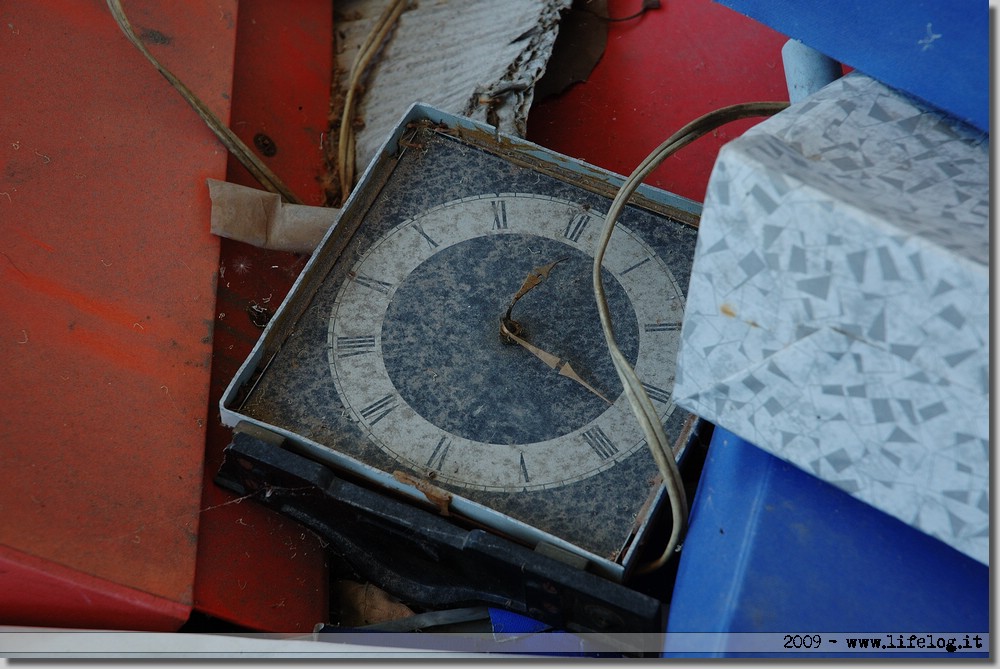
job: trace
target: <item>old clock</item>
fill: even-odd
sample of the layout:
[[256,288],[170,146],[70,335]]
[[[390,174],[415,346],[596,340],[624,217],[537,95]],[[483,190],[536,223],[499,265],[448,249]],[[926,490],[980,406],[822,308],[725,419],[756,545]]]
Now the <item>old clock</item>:
[[[394,527],[392,519],[411,512],[384,513],[384,533],[431,547],[440,525],[479,532],[612,584],[624,581],[664,499],[661,480],[615,372],[604,341],[591,282],[593,259],[606,212],[621,178],[423,105],[412,107],[359,182],[337,225],[329,232],[222,399],[222,418],[239,433],[269,436],[271,447],[320,467],[354,487],[355,497],[373,495],[418,514]],[[679,454],[684,444],[686,415],[671,402],[675,360],[696,233],[697,204],[643,186],[619,219],[603,262],[604,283],[618,343],[637,372]],[[340,511],[354,520],[324,519],[352,547],[351,525],[362,511]],[[221,479],[247,478],[236,469]]]

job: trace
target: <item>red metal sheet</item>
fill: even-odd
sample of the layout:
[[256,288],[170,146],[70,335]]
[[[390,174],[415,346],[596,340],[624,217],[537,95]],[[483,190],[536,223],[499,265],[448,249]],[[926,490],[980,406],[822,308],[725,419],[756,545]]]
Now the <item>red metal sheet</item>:
[[185,602],[152,595],[135,588],[127,587],[61,565],[47,559],[20,552],[5,546],[0,553],[0,589],[2,593],[3,611],[17,613],[4,616],[4,623],[41,627],[65,626],[122,630],[174,630],[188,617],[190,606]]
[[[5,3],[0,12],[0,86],[5,92],[0,121],[0,361],[5,387],[0,406],[0,438],[4,459],[4,484],[0,489],[0,623],[174,630],[186,620],[191,604],[202,473],[219,241],[209,233],[209,202],[204,180],[224,175],[226,154],[207,128],[167,82],[123,36],[102,2],[31,1]],[[235,0],[190,0],[180,8],[148,0],[126,2],[131,20],[149,47],[223,118],[228,117],[235,30]]]
[[[627,176],[660,142],[689,122],[713,109],[740,102],[788,99],[780,50],[788,38],[709,0],[668,0],[634,20],[610,23],[605,53],[586,82],[576,85],[563,94],[535,102],[529,117],[528,138],[539,144]],[[703,201],[707,181],[720,147],[760,120],[745,120],[725,126],[675,154],[646,179],[647,183],[698,201]],[[642,0],[625,0],[608,4],[612,16],[626,17],[638,12]]]
[[[251,501],[234,503],[234,496],[211,483],[232,433],[219,422],[218,399],[259,336],[266,313],[275,311],[306,262],[306,257],[262,250],[224,238],[219,266],[218,293],[203,507],[195,588],[195,607],[198,611],[248,628],[274,632],[310,632],[315,624],[328,620],[328,580],[325,551],[316,536],[293,521]],[[266,0],[241,0],[238,19],[231,127],[251,147],[257,135],[266,135],[270,154],[257,153],[305,204],[323,204],[320,180],[324,170],[322,142],[326,130],[332,72],[332,3],[324,0],[300,0],[276,3]],[[261,188],[240,164],[230,159],[228,180],[253,187]]]

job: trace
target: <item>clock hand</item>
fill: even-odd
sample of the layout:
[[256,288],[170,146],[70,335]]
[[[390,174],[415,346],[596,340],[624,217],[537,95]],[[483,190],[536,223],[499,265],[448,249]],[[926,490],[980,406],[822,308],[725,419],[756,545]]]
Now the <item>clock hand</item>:
[[501,317],[500,326],[500,334],[506,341],[517,343],[544,362],[552,369],[558,369],[558,373],[578,383],[607,403],[612,404],[609,400],[581,377],[573,368],[570,362],[562,359],[537,347],[518,336],[523,332],[522,325],[511,318],[512,308],[522,297],[537,286],[548,277],[555,265],[567,259],[564,257],[530,270],[521,287],[512,299],[505,314]]
[[611,401],[584,380],[572,367],[570,362],[543,350],[521,338],[508,327],[508,323],[515,324],[509,319],[501,319],[500,330],[502,336],[520,345],[537,357],[552,369],[557,369],[559,374],[575,381],[610,405]]
[[565,257],[556,260],[545,265],[534,268],[530,270],[520,289],[512,299],[501,321],[511,322],[515,324],[514,331],[520,331],[520,326],[511,320],[511,313],[513,308],[517,301],[547,278],[549,274],[555,265],[567,259]]

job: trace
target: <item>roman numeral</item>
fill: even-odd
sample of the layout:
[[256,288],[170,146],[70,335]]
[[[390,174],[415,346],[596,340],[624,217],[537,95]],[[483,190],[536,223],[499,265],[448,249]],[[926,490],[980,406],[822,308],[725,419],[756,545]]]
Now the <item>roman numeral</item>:
[[666,404],[670,403],[671,397],[670,392],[658,387],[646,383],[642,383],[642,386],[651,400]]
[[520,455],[520,466],[523,479],[525,483],[530,482],[530,478],[527,469],[525,461],[523,451]]
[[649,262],[651,259],[647,257],[641,261],[629,267],[621,272],[622,275],[626,274],[636,269]]
[[505,201],[503,200],[495,200],[491,202],[494,219],[492,227],[493,230],[504,230],[508,229],[508,225]]
[[644,332],[650,333],[654,332],[677,331],[681,330],[681,322],[673,322],[671,323],[648,323],[643,325]]
[[606,460],[618,453],[618,449],[615,445],[600,427],[593,427],[582,433],[583,439],[602,460]]
[[414,222],[412,226],[428,243],[431,249],[438,248],[439,244],[426,233],[418,223]]
[[451,440],[446,436],[442,436],[427,461],[426,466],[435,470],[440,470],[451,446]]
[[585,214],[577,214],[570,220],[563,235],[574,243],[578,242],[590,220],[592,216]]
[[376,279],[363,275],[354,275],[352,277],[355,282],[361,285],[386,295],[388,295],[393,286],[393,284]]
[[373,334],[372,336],[340,336],[336,337],[335,350],[338,358],[345,358],[374,352],[376,348],[376,338]]
[[391,393],[360,410],[360,414],[370,425],[374,425],[391,412],[397,405],[396,400],[394,395]]

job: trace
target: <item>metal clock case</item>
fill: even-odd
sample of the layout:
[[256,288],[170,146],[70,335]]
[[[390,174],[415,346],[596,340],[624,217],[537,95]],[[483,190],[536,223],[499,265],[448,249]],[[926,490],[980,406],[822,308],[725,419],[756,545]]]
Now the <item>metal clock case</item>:
[[[590,283],[596,239],[621,178],[426,106],[413,106],[363,176],[335,228],[329,232],[221,401],[223,421],[229,426],[250,425],[282,437],[286,447],[374,489],[549,554],[564,555],[611,581],[622,581],[664,494],[656,467],[630,409],[606,348]],[[632,361],[672,438],[679,438],[689,417],[671,403],[674,364],[696,234],[698,204],[643,186],[621,216],[605,258],[603,275],[619,346]],[[503,315],[514,332],[500,333]]]

